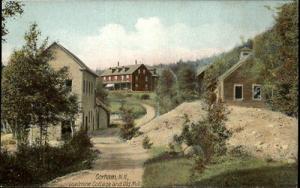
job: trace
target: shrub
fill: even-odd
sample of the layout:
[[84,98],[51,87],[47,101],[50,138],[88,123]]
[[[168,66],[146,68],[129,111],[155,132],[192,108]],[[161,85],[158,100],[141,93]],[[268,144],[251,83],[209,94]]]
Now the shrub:
[[209,110],[208,117],[202,120],[197,123],[190,122],[187,115],[185,115],[185,124],[183,128],[182,132],[180,136],[177,135],[173,137],[174,141],[179,144],[183,143],[183,142],[189,146],[193,146],[196,145],[200,146],[203,150],[206,162],[209,162],[211,158],[215,155],[221,155],[226,153],[226,148],[225,141],[231,134],[225,127],[224,121],[225,119],[225,109],[221,103],[214,103]]
[[149,138],[147,135],[143,140],[142,145],[143,143],[143,148],[146,149],[150,149],[153,144],[154,143],[151,143]]
[[127,109],[122,106],[121,105],[120,111],[121,109],[121,113],[122,119],[124,123],[121,127],[121,131],[120,136],[124,139],[129,140],[135,136],[137,136],[139,133],[139,128],[135,127],[134,126],[134,118],[132,114],[132,110],[131,109]]
[[141,97],[142,100],[146,100],[150,99],[150,96],[147,94],[142,94]]
[[91,166],[91,162],[95,156],[94,152],[91,149],[92,145],[89,138],[84,131],[78,131],[73,138],[65,143],[60,147],[52,147],[46,144],[42,146],[36,145],[30,146],[24,145],[20,145],[15,153],[11,154],[6,151],[2,151],[0,154],[0,185],[14,186],[19,185],[38,185],[47,182],[56,177],[75,171],[92,167]]

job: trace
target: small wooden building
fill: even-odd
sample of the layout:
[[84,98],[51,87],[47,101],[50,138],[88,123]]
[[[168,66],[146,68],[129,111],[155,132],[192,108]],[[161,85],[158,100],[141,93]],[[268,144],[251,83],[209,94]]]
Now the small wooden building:
[[218,83],[216,91],[217,95],[217,99],[230,104],[243,105],[241,106],[264,107],[264,99],[262,93],[262,83],[261,81],[252,69],[256,62],[254,56],[249,48],[242,48],[241,50],[239,63],[238,62],[222,75],[218,79]]

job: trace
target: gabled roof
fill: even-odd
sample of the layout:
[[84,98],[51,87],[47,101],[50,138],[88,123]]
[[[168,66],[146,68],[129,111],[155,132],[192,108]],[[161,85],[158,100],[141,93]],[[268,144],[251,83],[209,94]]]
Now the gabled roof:
[[196,76],[198,76],[205,72],[212,64],[207,64],[209,65],[205,65],[199,68],[196,73]]
[[109,109],[100,99],[96,98],[96,105],[102,107],[103,109],[109,113],[111,111]]
[[135,65],[122,66],[112,67],[108,69],[105,70],[101,75],[101,76],[118,75],[131,74],[136,71],[139,67],[143,65],[144,64],[133,64]]
[[221,81],[222,81],[227,77],[241,66],[247,62],[251,59],[254,58],[253,54],[249,54],[249,55],[242,59],[234,65],[228,70],[220,76],[219,76],[218,80]]
[[98,74],[97,74],[93,71],[86,65],[76,56],[64,47],[56,42],[52,43],[47,49],[47,50],[55,46],[61,49],[62,50],[68,55],[77,63],[78,63],[81,68],[81,70],[86,71],[95,76],[98,77]]

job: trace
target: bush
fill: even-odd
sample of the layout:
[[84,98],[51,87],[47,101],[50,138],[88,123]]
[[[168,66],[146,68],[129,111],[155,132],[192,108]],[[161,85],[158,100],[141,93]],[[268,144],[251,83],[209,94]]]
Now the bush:
[[75,171],[92,167],[91,166],[91,162],[95,156],[95,154],[91,149],[92,145],[89,138],[85,132],[79,130],[71,140],[67,142],[60,147],[52,147],[48,145],[41,146],[37,145],[30,146],[24,145],[20,145],[16,153],[11,154],[6,151],[2,151],[0,154],[0,185],[12,186],[23,185],[39,185],[57,177]]
[[121,111],[122,119],[124,123],[121,128],[121,131],[120,136],[124,139],[129,140],[135,136],[138,136],[140,134],[138,130],[140,129],[136,127],[134,127],[134,118],[132,114],[132,110],[131,109],[127,109],[122,106],[120,109]]
[[141,97],[142,100],[146,100],[150,99],[150,96],[147,94],[142,94]]
[[153,143],[151,143],[149,138],[147,135],[143,140],[142,145],[143,143],[143,148],[146,149],[150,149],[152,147]]
[[224,121],[226,117],[225,116],[225,109],[221,103],[215,103],[209,110],[208,116],[206,119],[202,120],[197,123],[190,122],[187,115],[185,115],[185,124],[183,128],[182,132],[180,136],[176,135],[172,139],[179,144],[183,143],[183,142],[189,146],[196,146],[196,145],[200,146],[203,150],[206,162],[209,162],[211,158],[215,155],[221,155],[226,153],[226,148],[225,141],[231,134],[225,127]]

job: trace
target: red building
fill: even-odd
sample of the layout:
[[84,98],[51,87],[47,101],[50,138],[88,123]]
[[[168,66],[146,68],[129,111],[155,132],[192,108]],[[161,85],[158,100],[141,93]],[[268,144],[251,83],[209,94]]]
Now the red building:
[[103,72],[100,76],[105,87],[106,88],[112,90],[122,90],[143,91],[153,91],[155,87],[157,79],[156,71],[155,69],[151,69],[146,66],[143,64],[137,64],[137,63],[133,65],[123,66],[111,67]]

